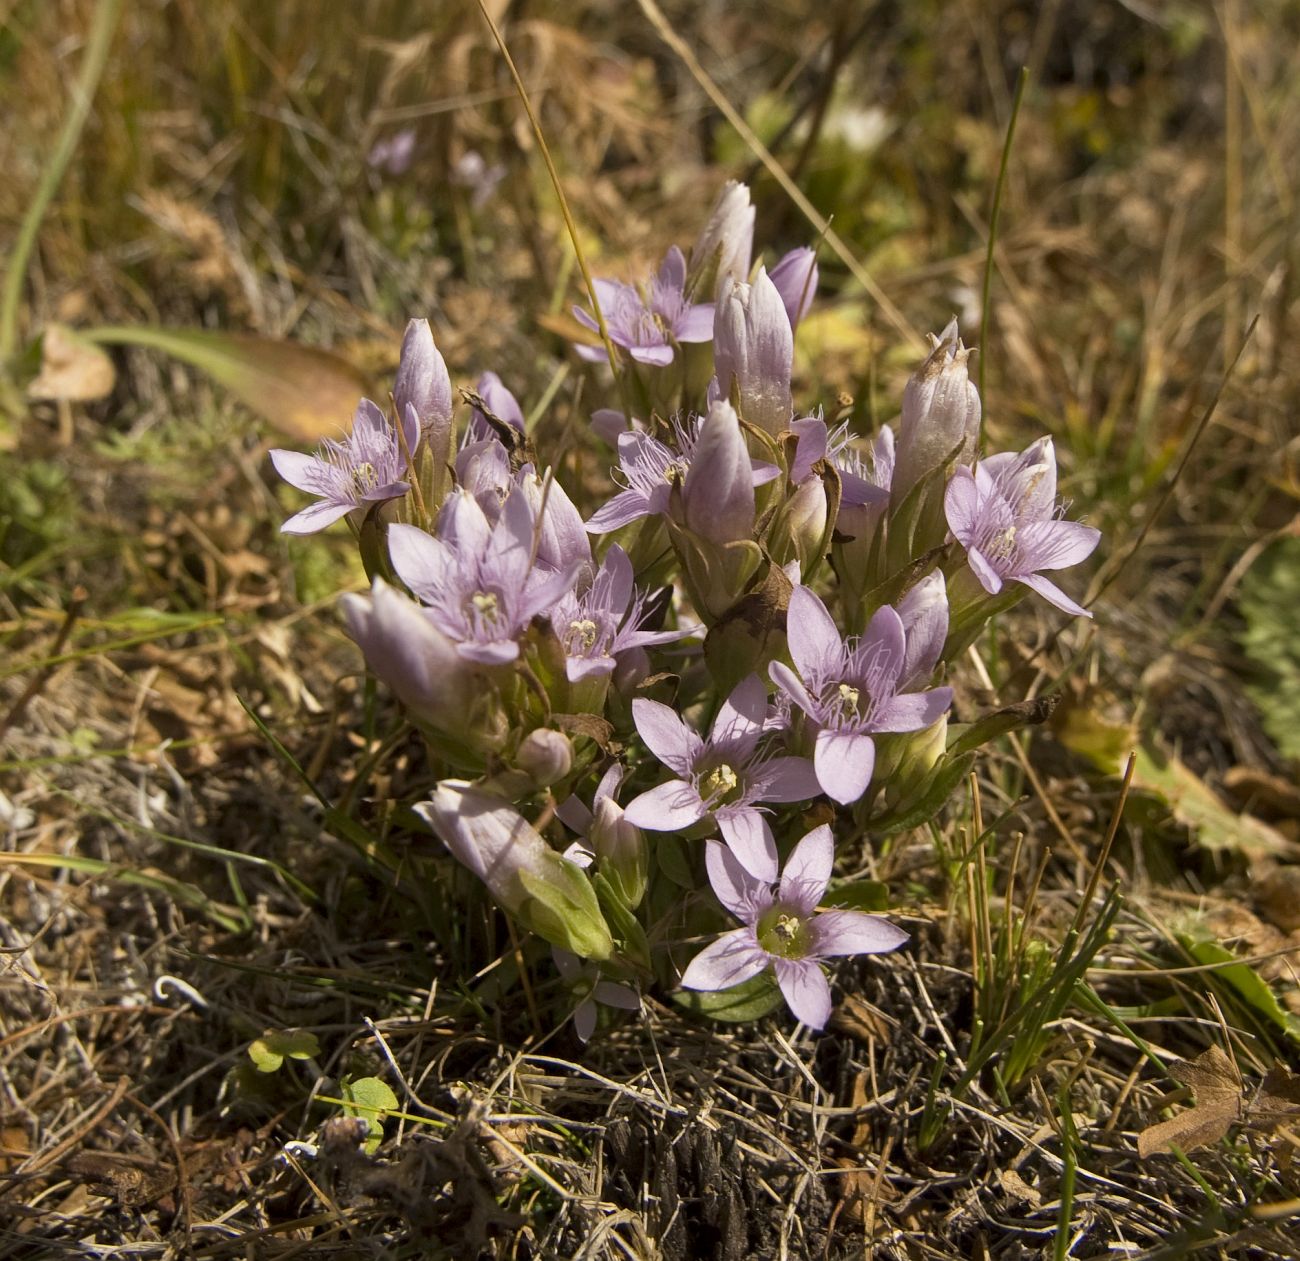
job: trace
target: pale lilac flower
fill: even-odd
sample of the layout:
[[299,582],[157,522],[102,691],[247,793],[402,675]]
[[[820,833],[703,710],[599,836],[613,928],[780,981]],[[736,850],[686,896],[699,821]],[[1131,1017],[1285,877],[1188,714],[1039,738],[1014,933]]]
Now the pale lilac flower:
[[819,788],[812,764],[800,757],[774,756],[760,745],[767,716],[766,690],[757,675],[750,675],[734,689],[721,707],[706,741],[666,705],[646,699],[633,700],[633,718],[643,743],[679,777],[661,784],[631,801],[625,812],[628,822],[653,831],[680,831],[710,817],[741,865],[759,879],[776,879],[777,853],[772,832],[758,803],[802,801],[817,794]]
[[640,829],[626,820],[624,811],[615,798],[626,770],[620,763],[613,763],[603,775],[594,793],[590,808],[574,794],[556,807],[556,816],[581,838],[567,849],[565,855],[582,854],[585,858],[584,866],[598,860],[600,873],[628,908],[637,908],[644,896],[647,881],[648,855],[644,838]]
[[770,677],[804,714],[815,731],[814,765],[820,788],[836,801],[846,805],[859,799],[870,784],[875,759],[874,734],[911,732],[927,728],[951,706],[951,688],[906,692],[920,663],[937,660],[934,642],[938,620],[930,617],[916,622],[911,631],[919,640],[909,651],[909,631],[898,611],[887,605],[876,611],[862,637],[844,640],[821,600],[808,588],[800,585],[792,593],[787,614],[787,640],[796,671],[777,661],[770,666]]
[[450,495],[438,519],[438,538],[410,525],[392,525],[388,532],[389,555],[396,573],[429,610],[435,625],[455,642],[461,657],[489,665],[507,664],[519,656],[518,640],[535,616],[547,613],[574,583],[579,565],[554,573],[534,565],[535,516],[524,494],[510,494],[495,525],[491,525],[476,500],[460,489]]
[[573,953],[553,947],[552,956],[563,981],[578,1001],[573,1014],[575,1030],[581,1042],[587,1043],[595,1030],[597,1019],[597,1004],[629,1011],[640,1011],[640,998],[635,989],[624,983],[602,979],[598,964],[586,963]]
[[[363,398],[355,411],[351,436],[340,442],[326,438],[314,456],[283,449],[272,450],[269,455],[278,474],[293,487],[318,497],[318,501],[292,516],[280,527],[283,533],[306,535],[321,530],[358,508],[404,496],[410,487],[404,479],[408,467],[396,430],[373,402]],[[408,414],[403,430],[408,452],[413,453],[419,436],[418,423]]]
[[393,177],[403,175],[409,169],[414,153],[417,138],[415,129],[407,127],[399,130],[392,135],[375,142],[367,156],[367,165],[378,172]]
[[953,535],[966,550],[968,564],[984,589],[993,595],[1001,591],[1006,580],[1024,584],[1067,613],[1088,617],[1092,616],[1039,571],[1061,569],[1078,563],[1090,555],[1101,539],[1098,529],[1059,518],[1056,500],[1057,476],[1054,449],[1050,437],[1043,437],[1021,453],[996,454],[978,463],[974,470],[958,467],[944,495],[947,520]]
[[773,967],[779,987],[792,1013],[809,1028],[822,1029],[830,1016],[832,1004],[829,984],[819,962],[837,956],[888,952],[900,947],[909,935],[885,919],[856,910],[840,909],[817,911],[832,876],[834,845],[829,826],[823,825],[807,833],[793,849],[777,885],[755,878],[720,844],[709,842],[705,860],[714,892],[723,906],[744,925],[721,936],[693,958],[682,977],[682,986],[693,990],[718,991],[732,988]]
[[674,480],[684,477],[689,468],[700,426],[699,417],[672,423],[676,448],[647,433],[631,430],[620,435],[617,442],[619,468],[613,472],[614,481],[623,488],[591,517],[585,526],[590,533],[608,533],[644,516],[661,515],[667,510]]
[[491,199],[500,183],[506,177],[507,169],[503,164],[495,163],[489,165],[479,152],[470,149],[458,159],[453,166],[451,174],[453,182],[471,190],[470,204],[475,209],[479,209]]
[[807,247],[799,247],[785,254],[772,269],[770,278],[782,298],[792,330],[797,329],[798,324],[811,307],[816,292],[819,275],[815,251]]
[[566,672],[570,682],[612,673],[618,656],[626,651],[675,641],[691,633],[691,629],[652,631],[640,629],[647,616],[645,595],[634,587],[632,564],[622,548],[612,544],[586,592],[579,595],[572,591],[565,593],[551,611],[551,623],[566,655]]
[[895,501],[901,503],[913,486],[950,458],[967,465],[974,456],[980,428],[981,404],[976,384],[969,379],[968,363],[971,352],[961,344],[956,319],[952,320],[938,337],[930,334],[931,353],[905,386],[899,425],[897,460],[893,480]]
[[791,381],[793,366],[793,332],[780,294],[762,267],[752,284],[729,282],[723,288],[714,319],[713,336],[717,390],[720,398],[731,398],[734,385],[740,413],[746,421],[774,437],[788,426],[792,414]]
[[[678,343],[707,342],[712,336],[714,304],[691,304],[684,297],[686,266],[681,250],[673,245],[644,293],[630,284],[598,278],[592,283],[611,341],[626,350],[632,359],[641,364],[662,366],[672,363]],[[606,357],[603,348],[578,344],[575,348],[580,357],[596,363]],[[573,312],[578,321],[592,331],[599,332],[599,324],[590,312],[575,306]]]
[[[638,428],[626,430],[617,436],[619,467],[612,472],[612,479],[622,488],[587,521],[585,529],[594,534],[609,533],[642,517],[662,515],[667,511],[674,482],[685,480],[693,461],[704,421],[700,416],[674,419],[671,423],[672,445]],[[752,485],[756,487],[774,479],[781,472],[775,464],[753,461],[752,466]]]
[[892,430],[884,426],[865,451],[859,446],[846,421],[832,429],[819,416],[795,420],[789,428],[797,435],[796,451],[791,468],[791,481],[798,485],[812,475],[813,465],[822,459],[835,467],[841,481],[842,507],[883,507],[889,502],[894,460],[894,442]]

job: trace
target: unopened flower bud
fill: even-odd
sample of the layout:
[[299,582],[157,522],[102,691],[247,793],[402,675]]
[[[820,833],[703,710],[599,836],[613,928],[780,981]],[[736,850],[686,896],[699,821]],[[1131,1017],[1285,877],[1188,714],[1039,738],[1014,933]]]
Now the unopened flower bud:
[[725,544],[753,537],[756,515],[753,466],[735,409],[724,400],[712,406],[700,430],[692,461],[683,483],[682,496],[687,527],[700,537],[716,544]]
[[563,733],[552,729],[539,728],[529,733],[520,744],[516,758],[517,765],[540,787],[548,787],[565,778],[572,768],[573,754],[571,742]]
[[702,231],[691,249],[686,291],[697,300],[710,300],[728,280],[742,281],[747,277],[751,261],[755,214],[747,185],[730,180],[721,192]]
[[596,855],[599,869],[608,879],[623,902],[632,910],[640,904],[646,890],[648,867],[648,854],[645,839],[641,829],[625,820],[623,808],[607,795],[595,801],[588,839]]
[[579,866],[563,857],[507,802],[463,780],[440,781],[431,799],[413,807],[447,846],[456,859],[481,879],[499,905],[550,943],[589,959],[609,959],[614,951],[612,937],[602,915],[594,888]]
[[793,332],[782,296],[761,267],[752,285],[732,282],[724,286],[715,312],[714,333],[715,372],[722,398],[738,397],[740,413],[746,421],[774,437],[788,426],[792,416],[791,381],[793,362]]
[[938,338],[931,336],[932,352],[909,381],[904,392],[892,491],[895,502],[901,502],[915,484],[950,460],[968,464],[973,457],[979,433],[981,406],[977,388],[969,378],[968,363],[971,352],[961,344],[955,318]]
[[809,572],[821,555],[823,543],[827,536],[828,506],[824,483],[820,476],[811,476],[797,486],[787,505],[787,527],[802,573]]
[[412,319],[408,324],[403,340],[399,365],[394,382],[393,397],[400,418],[407,419],[409,412],[418,421],[421,445],[427,447],[435,467],[442,469],[450,459],[451,429],[453,402],[450,378],[443,358],[435,345],[428,319]]

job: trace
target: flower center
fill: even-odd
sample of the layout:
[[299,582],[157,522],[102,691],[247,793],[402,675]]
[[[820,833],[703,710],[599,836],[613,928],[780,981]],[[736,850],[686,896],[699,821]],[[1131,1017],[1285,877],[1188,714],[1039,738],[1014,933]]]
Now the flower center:
[[810,948],[806,923],[803,918],[778,905],[768,912],[760,919],[756,929],[759,945],[767,954],[786,959],[797,959],[806,957]]
[[705,773],[700,780],[701,795],[707,799],[717,798],[720,802],[739,787],[739,777],[734,769],[726,763],[722,763]]
[[467,602],[477,616],[487,622],[495,622],[499,614],[499,603],[497,595],[489,592],[477,591],[470,596]]
[[569,627],[569,645],[571,650],[576,646],[583,651],[590,651],[595,645],[599,629],[597,623],[589,619],[571,621]]
[[365,461],[354,466],[351,473],[352,484],[358,494],[363,495],[376,488],[378,484],[378,475],[377,471],[372,463]]

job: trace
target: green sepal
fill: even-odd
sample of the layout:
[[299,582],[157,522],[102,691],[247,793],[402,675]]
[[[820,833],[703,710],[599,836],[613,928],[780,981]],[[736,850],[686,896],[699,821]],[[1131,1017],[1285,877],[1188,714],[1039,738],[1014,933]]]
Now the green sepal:
[[777,1009],[784,1000],[772,971],[769,969],[747,981],[725,991],[700,991],[680,989],[671,994],[674,1004],[695,1015],[726,1023],[742,1023],[755,1021]]
[[572,862],[555,853],[547,879],[541,879],[523,867],[516,874],[527,897],[516,912],[517,918],[527,927],[552,944],[589,960],[604,961],[614,954],[613,939],[601,911],[595,890],[583,871]]

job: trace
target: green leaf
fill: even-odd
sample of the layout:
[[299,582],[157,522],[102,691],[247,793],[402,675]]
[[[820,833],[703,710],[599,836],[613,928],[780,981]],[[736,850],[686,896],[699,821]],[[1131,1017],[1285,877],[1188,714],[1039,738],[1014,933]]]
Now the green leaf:
[[259,1072],[270,1073],[277,1071],[286,1058],[305,1060],[316,1058],[320,1052],[318,1040],[312,1032],[301,1030],[269,1031],[249,1046],[248,1054]]
[[339,1084],[345,1102],[343,1111],[346,1116],[363,1118],[368,1124],[368,1136],[363,1146],[365,1153],[372,1154],[383,1140],[383,1118],[389,1112],[397,1110],[398,1102],[396,1095],[386,1083],[376,1077],[366,1077],[352,1081],[345,1079]]
[[692,890],[696,887],[694,875],[684,842],[675,834],[663,834],[655,838],[653,845],[660,870],[674,884],[683,889]]
[[1300,1018],[1283,1008],[1271,987],[1254,969],[1244,962],[1235,962],[1237,955],[1217,942],[1197,938],[1185,933],[1178,933],[1177,940],[1198,964],[1227,965],[1216,968],[1212,975],[1235,992],[1239,999],[1290,1037],[1300,1039]]
[[204,330],[119,326],[82,330],[81,337],[99,345],[125,344],[158,350],[202,371],[290,438],[308,443],[349,430],[357,402],[370,389],[367,379],[353,364],[327,351],[290,342],[251,335]]
[[889,906],[889,888],[884,882],[873,880],[860,880],[834,887],[829,890],[823,899],[823,903],[837,908],[859,910],[871,913],[878,913],[887,910]]
[[726,991],[698,991],[681,989],[673,993],[672,998],[677,1005],[693,1014],[721,1022],[738,1023],[754,1021],[770,1013],[782,1004],[783,998],[773,973],[768,970],[755,977]]
[[1243,578],[1237,603],[1247,623],[1240,642],[1258,671],[1258,681],[1247,690],[1260,711],[1269,734],[1284,754],[1300,760],[1300,538],[1283,538],[1267,548]]

